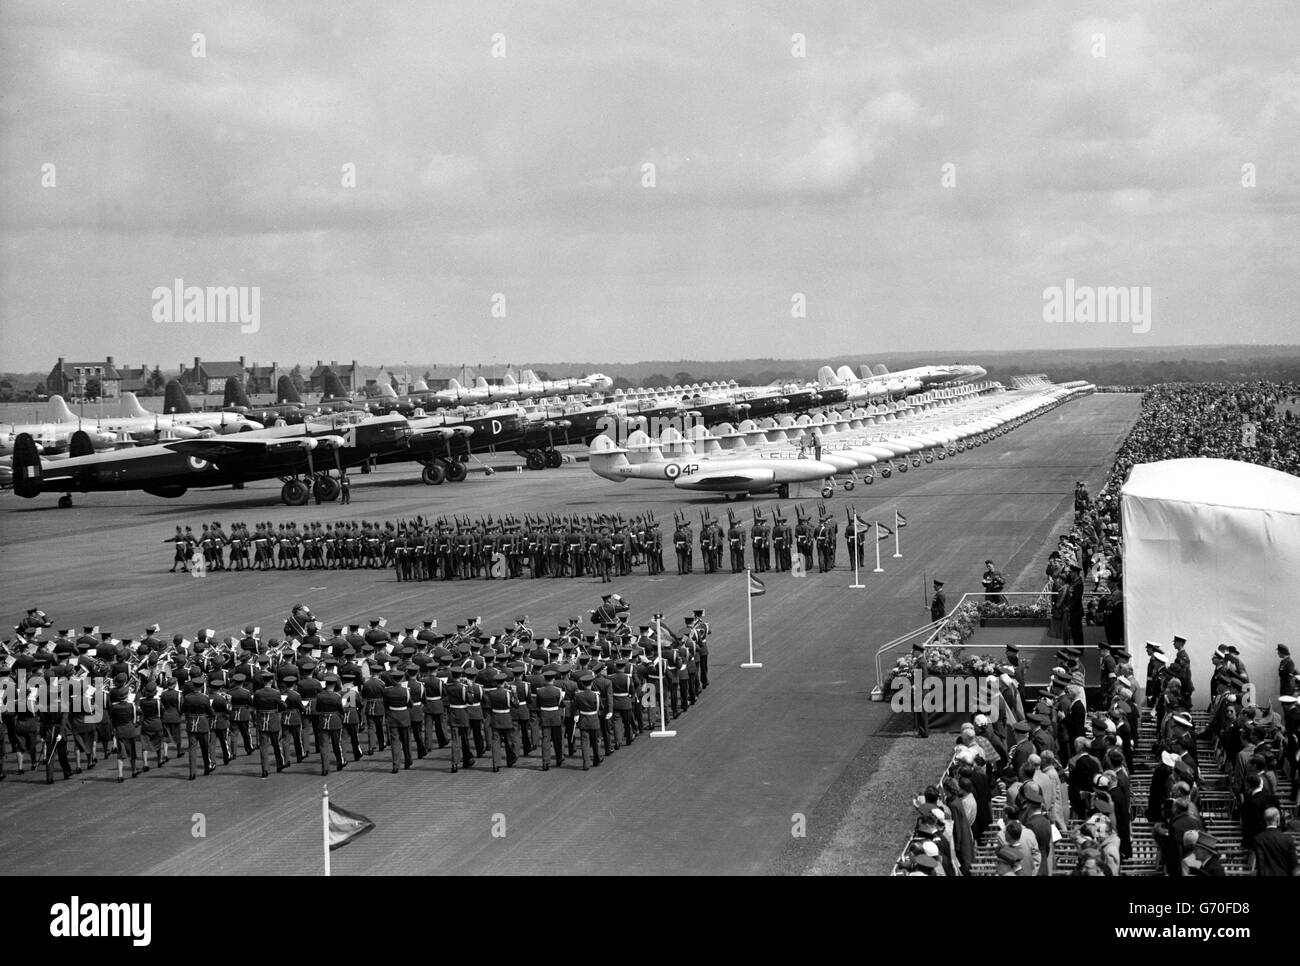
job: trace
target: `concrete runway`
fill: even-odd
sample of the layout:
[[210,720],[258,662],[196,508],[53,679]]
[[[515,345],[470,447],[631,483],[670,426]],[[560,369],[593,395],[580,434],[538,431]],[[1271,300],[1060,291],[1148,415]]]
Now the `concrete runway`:
[[[950,602],[978,587],[984,559],[994,558],[1012,589],[1038,589],[1049,543],[1072,508],[1073,481],[1083,479],[1095,491],[1140,408],[1138,395],[1095,395],[1067,404],[988,445],[825,501],[841,522],[849,504],[865,518],[891,522],[895,508],[906,516],[901,560],[892,559],[893,541],[881,545],[884,574],[862,573],[865,590],[853,590],[841,542],[839,571],[799,579],[773,572],[753,606],[757,670],[747,670],[744,577],[699,572],[679,579],[669,552],[666,575],[620,578],[611,586],[631,601],[633,624],[662,609],[676,628],[692,607],[707,607],[712,626],[709,688],[700,703],[676,722],[677,737],[639,740],[587,774],[575,767],[541,774],[536,756],[494,776],[487,762],[453,777],[442,751],[393,776],[386,756],[366,759],[327,779],[333,802],[371,817],[378,827],[334,855],[334,874],[544,873],[735,874],[800,871],[880,754],[899,738],[886,733],[888,705],[870,702],[877,647],[929,618],[922,599],[923,575],[945,578]],[[173,526],[211,521],[395,519],[423,514],[655,512],[670,534],[673,509],[686,509],[698,528],[700,508],[722,517],[731,505],[749,522],[749,503],[690,497],[664,485],[600,481],[582,463],[540,473],[473,475],[465,483],[423,487],[411,463],[355,478],[352,506],[286,508],[278,503],[278,481],[163,500],[140,494],[79,494],[72,510],[57,510],[53,494],[30,501],[0,494],[0,612],[12,627],[27,607],[40,606],[62,627],[96,623],[122,637],[158,620],[165,634],[211,627],[223,635],[252,622],[272,634],[295,602],[306,602],[326,624],[386,616],[391,629],[435,617],[443,630],[474,614],[491,630],[524,613],[540,633],[594,608],[602,586],[590,579],[399,584],[388,571],[217,573],[201,580],[169,573]],[[41,774],[9,775],[0,786],[0,851],[10,872],[84,874],[320,874],[320,777],[311,762],[261,781],[254,759],[242,758],[208,778],[189,783],[179,761],[118,787],[107,765],[47,788]],[[795,813],[811,822],[806,839],[791,838]],[[814,513],[819,498],[811,487],[802,502]],[[206,821],[206,837],[193,835],[200,813]]]

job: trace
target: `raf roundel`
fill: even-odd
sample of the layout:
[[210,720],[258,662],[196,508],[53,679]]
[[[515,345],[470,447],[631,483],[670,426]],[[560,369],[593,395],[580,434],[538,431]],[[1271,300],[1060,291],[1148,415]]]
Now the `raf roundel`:
[[207,468],[209,464],[207,460],[202,459],[196,456],[190,456],[188,459],[188,463],[191,469],[195,471],[201,471]]
[[670,479],[675,479],[681,474],[681,468],[679,464],[674,463],[670,463],[665,466],[664,471],[666,478]]

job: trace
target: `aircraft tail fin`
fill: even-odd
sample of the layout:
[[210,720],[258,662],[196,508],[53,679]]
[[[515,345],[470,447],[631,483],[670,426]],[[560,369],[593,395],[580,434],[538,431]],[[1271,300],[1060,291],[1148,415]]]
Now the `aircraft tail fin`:
[[881,376],[889,374],[888,368],[883,364],[878,364],[871,367],[872,375]]
[[412,388],[413,392],[426,392],[429,388],[427,384],[423,378],[416,379]]
[[140,403],[134,392],[126,391],[121,394],[120,405],[120,412],[122,416],[135,418],[146,417],[151,415]]
[[83,456],[93,455],[95,451],[93,443],[89,435],[84,431],[80,429],[73,433],[70,439],[69,452],[69,456],[73,458]]
[[840,380],[834,370],[829,365],[825,365],[819,368],[817,379],[818,386],[824,388],[830,386],[837,385]]
[[456,378],[450,378],[448,381],[448,390],[458,396],[465,391],[465,389]]
[[250,403],[240,379],[235,376],[229,376],[224,387],[223,406],[227,407],[236,406],[250,408]]
[[842,364],[836,372],[838,379],[844,383],[850,383],[858,380],[850,366]]
[[293,403],[302,404],[302,399],[291,379],[288,375],[281,375],[278,380],[276,393],[278,402],[283,403]]
[[338,376],[331,368],[324,371],[322,378],[323,382],[323,394],[325,398],[334,399],[344,399],[349,398],[349,394],[345,389]]
[[602,434],[595,437],[589,447],[589,465],[593,472],[605,479],[621,482],[626,478],[617,471],[629,466],[627,451],[617,445],[612,439]]
[[185,414],[193,411],[190,405],[188,398],[177,380],[173,379],[167,382],[164,393],[164,412],[171,414]]
[[503,385],[509,387],[516,387],[518,384],[513,374],[507,373],[503,378]]
[[78,417],[68,407],[62,395],[54,394],[49,397],[48,406],[51,421],[57,423],[63,423],[78,422]]
[[395,399],[399,397],[391,384],[387,382],[379,385],[379,394],[381,398],[390,399]]
[[[21,433],[15,439],[12,460],[13,488],[17,495],[24,498],[33,498],[40,493],[41,475],[41,463],[36,444],[31,434]],[[50,399],[59,399],[62,403],[61,397],[55,396]]]
[[476,376],[473,381],[474,388],[479,389],[488,389],[489,386],[484,376]]

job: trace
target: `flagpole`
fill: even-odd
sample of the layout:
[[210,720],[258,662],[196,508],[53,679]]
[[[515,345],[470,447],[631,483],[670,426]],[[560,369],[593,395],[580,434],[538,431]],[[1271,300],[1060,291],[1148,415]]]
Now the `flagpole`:
[[324,877],[331,877],[331,863],[329,835],[329,802],[327,785],[323,785],[322,794],[323,847],[324,865]]
[[662,654],[662,631],[661,624],[662,614],[655,613],[656,639],[658,655],[659,686],[660,730],[651,732],[651,737],[668,737],[675,736],[676,730],[670,731],[666,729],[665,686],[665,671]]
[[900,534],[899,516],[896,509],[895,518],[896,516],[894,532],[895,542],[895,551],[893,555],[894,558],[900,558],[902,557],[899,546]]
[[748,621],[749,659],[748,663],[742,663],[741,667],[750,669],[763,667],[761,663],[755,663],[753,653],[752,610],[751,573],[747,567],[746,572],[745,591],[747,603]]
[[873,572],[879,573],[884,571],[880,564],[880,556],[879,543],[881,542],[878,535],[878,532],[880,525],[876,520],[875,525],[877,532],[876,538],[873,542],[875,543],[875,562],[876,564]]

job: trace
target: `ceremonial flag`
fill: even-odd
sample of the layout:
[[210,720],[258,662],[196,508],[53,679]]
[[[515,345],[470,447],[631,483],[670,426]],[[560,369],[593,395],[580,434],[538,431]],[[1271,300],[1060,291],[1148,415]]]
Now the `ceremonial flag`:
[[764,595],[766,591],[765,584],[751,573],[748,575],[749,585],[749,596],[751,597]]
[[894,534],[894,530],[883,524],[877,521],[876,526],[878,533],[878,541],[882,541]]
[[907,524],[906,518],[899,512],[895,511],[896,523],[896,527],[899,528],[905,527]]
[[374,828],[374,823],[363,815],[352,812],[330,803],[326,792],[325,796],[325,811],[326,833],[329,851],[337,850],[358,836]]

